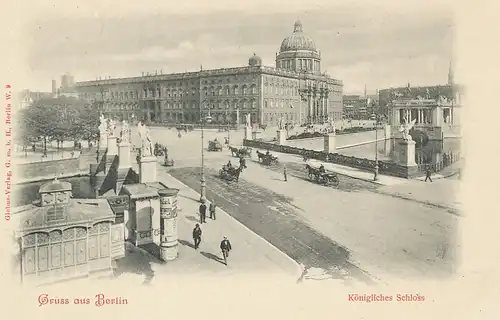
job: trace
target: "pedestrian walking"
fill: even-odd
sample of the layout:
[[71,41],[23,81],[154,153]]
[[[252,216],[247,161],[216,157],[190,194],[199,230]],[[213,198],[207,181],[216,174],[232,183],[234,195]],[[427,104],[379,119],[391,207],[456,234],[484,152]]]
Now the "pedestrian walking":
[[287,169],[285,165],[284,168],[283,172],[284,176],[284,181],[287,182]]
[[192,234],[194,242],[194,246],[195,250],[197,250],[201,242],[201,239],[202,231],[199,225],[200,224],[196,224],[195,228],[193,230],[193,234]]
[[424,183],[425,182],[427,182],[428,178],[431,183],[432,181],[431,176],[431,172],[430,167],[427,167],[426,171],[426,175]]
[[230,251],[232,250],[231,244],[230,243],[226,236],[224,236],[222,242],[221,240],[220,248],[222,251],[224,262],[227,267],[227,260],[229,252]]
[[200,206],[199,209],[200,219],[200,223],[206,223],[206,210],[207,208],[205,204],[205,201],[203,201]]
[[212,200],[209,207],[210,218],[214,220],[216,220],[216,206],[217,206],[215,202],[215,200]]

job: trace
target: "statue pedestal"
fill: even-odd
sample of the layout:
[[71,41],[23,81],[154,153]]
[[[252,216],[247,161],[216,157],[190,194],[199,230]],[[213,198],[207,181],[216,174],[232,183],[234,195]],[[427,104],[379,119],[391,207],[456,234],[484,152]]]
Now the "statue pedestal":
[[99,142],[99,149],[106,149],[108,144],[108,135],[105,133],[100,133]]
[[119,145],[119,155],[118,153],[119,159],[119,168],[129,168],[132,166],[131,163],[131,156],[130,152],[131,146],[128,142],[123,143],[122,141]]
[[335,153],[336,151],[336,135],[333,133],[329,134],[324,135],[324,153]]
[[410,141],[404,140],[399,142],[399,146],[398,163],[405,168],[405,174],[408,179],[417,175],[418,169],[417,165],[415,161],[415,141],[411,140]]
[[167,261],[175,260],[178,256],[178,242],[177,219],[178,212],[177,199],[178,189],[169,189],[161,189],[158,193],[160,197],[160,217],[161,221],[160,226],[160,260]]
[[391,126],[388,124],[384,126],[384,137],[386,140],[391,138]]
[[257,140],[262,138],[262,132],[260,131],[254,131],[253,130],[252,135],[253,140]]
[[156,166],[156,162],[157,160],[155,156],[149,156],[147,157],[141,157],[139,167],[140,183],[150,183],[155,182],[157,181]]
[[109,156],[113,156],[118,155],[118,150],[117,139],[119,138],[112,136],[108,136],[107,141],[107,155]]
[[277,144],[281,145],[285,145],[286,143],[286,131],[281,129],[282,130],[277,130]]
[[248,140],[252,140],[252,128],[250,127],[245,127],[245,139]]

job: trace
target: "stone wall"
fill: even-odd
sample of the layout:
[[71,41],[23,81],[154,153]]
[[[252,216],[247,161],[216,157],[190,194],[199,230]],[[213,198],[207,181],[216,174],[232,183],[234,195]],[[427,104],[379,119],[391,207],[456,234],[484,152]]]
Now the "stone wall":
[[[261,149],[283,153],[292,154],[303,156],[307,155],[310,158],[322,161],[326,161],[326,153],[319,151],[311,150],[284,145],[279,145],[272,143],[260,141],[247,140],[243,140],[243,145],[249,147]],[[373,172],[375,167],[375,161],[363,158],[359,158],[350,156],[346,156],[338,153],[330,153],[328,156],[328,162],[355,168],[369,172]],[[404,178],[409,178],[407,169],[403,166],[390,162],[378,161],[379,173],[381,174]]]
[[31,179],[46,177],[53,177],[63,175],[73,174],[77,174],[81,172],[80,165],[80,158],[74,158],[72,159],[67,159],[48,161],[19,164],[17,164],[15,173],[16,177],[15,178],[20,180]]

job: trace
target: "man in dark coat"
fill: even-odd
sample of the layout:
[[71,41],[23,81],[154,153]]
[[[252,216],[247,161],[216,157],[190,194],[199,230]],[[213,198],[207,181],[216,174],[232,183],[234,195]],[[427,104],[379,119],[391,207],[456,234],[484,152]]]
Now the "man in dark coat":
[[200,223],[206,223],[206,210],[207,208],[204,201],[203,201],[200,206],[199,209],[200,219]]
[[244,168],[248,168],[246,166],[246,159],[245,161],[244,157],[240,157],[239,163],[240,165],[240,167]]
[[201,239],[202,231],[199,225],[200,224],[196,224],[195,229],[194,227],[193,232],[192,236],[193,236],[195,250],[198,249],[199,246],[201,242]]
[[431,172],[430,167],[427,167],[426,171],[426,175],[424,183],[425,181],[426,183],[429,178],[430,182],[432,182],[431,176]]
[[212,199],[212,203],[211,201],[209,208],[210,218],[214,220],[216,220],[216,206],[217,206],[214,199],[213,201]]
[[284,181],[287,182],[287,169],[285,165],[283,173],[284,175]]
[[226,257],[227,259],[229,252],[232,248],[230,243],[226,236],[225,235],[222,241],[221,240],[220,249],[221,249],[223,253],[223,257],[226,262],[226,266],[227,264]]

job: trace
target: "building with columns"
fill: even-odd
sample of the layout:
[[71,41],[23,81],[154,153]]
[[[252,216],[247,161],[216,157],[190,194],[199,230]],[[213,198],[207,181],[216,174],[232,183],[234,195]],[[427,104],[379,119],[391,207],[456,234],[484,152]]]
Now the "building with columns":
[[379,90],[381,110],[386,110],[391,125],[395,134],[398,135],[398,129],[404,122],[406,117],[409,121],[415,120],[414,130],[423,132],[432,140],[440,140],[447,137],[461,137],[461,116],[463,108],[463,88],[452,83],[446,85],[410,88],[412,87]]
[[158,73],[136,77],[115,79],[101,79],[93,81],[77,82],[76,87],[80,98],[93,102],[106,114],[121,119],[129,119],[134,116],[152,123],[198,123],[201,115],[210,112],[214,123],[244,123],[244,117],[239,115],[250,114],[252,123],[274,125],[282,118],[286,122],[301,123],[312,122],[317,123],[332,119],[342,119],[342,81],[334,79],[321,70],[321,52],[317,49],[313,40],[304,32],[300,21],[296,21],[292,34],[284,39],[276,56],[276,67],[264,66],[260,57],[254,54],[249,58],[247,66],[209,70],[170,74]]

